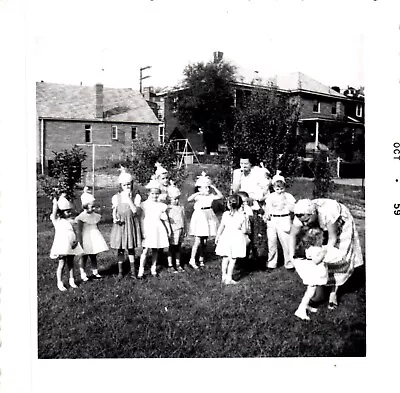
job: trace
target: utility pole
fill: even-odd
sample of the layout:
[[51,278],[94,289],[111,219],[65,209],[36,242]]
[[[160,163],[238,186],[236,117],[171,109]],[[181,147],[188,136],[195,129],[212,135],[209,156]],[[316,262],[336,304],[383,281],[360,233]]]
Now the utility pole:
[[91,146],[92,148],[92,183],[93,181],[92,189],[92,193],[94,197],[95,185],[95,150],[96,146],[99,147],[110,147],[113,145],[107,144],[100,144],[92,143],[89,143],[85,144],[75,144],[78,146]]
[[142,76],[142,72],[147,69],[151,68],[151,66],[147,66],[145,67],[141,67],[140,70],[140,92],[142,95],[142,80],[146,79],[150,77],[150,75],[146,76]]

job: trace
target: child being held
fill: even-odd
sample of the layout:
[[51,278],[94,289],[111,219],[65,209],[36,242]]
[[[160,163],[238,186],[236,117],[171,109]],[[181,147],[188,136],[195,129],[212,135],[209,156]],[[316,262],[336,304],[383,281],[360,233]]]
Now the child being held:
[[341,258],[339,250],[335,247],[323,245],[323,231],[319,228],[308,228],[302,239],[303,247],[301,251],[305,258],[300,257],[293,259],[293,263],[297,272],[307,287],[306,291],[295,313],[296,316],[304,320],[310,320],[307,311],[316,312],[317,310],[309,305],[310,301],[316,292],[317,286],[324,285],[328,282],[328,270],[325,261],[334,262],[338,262]]

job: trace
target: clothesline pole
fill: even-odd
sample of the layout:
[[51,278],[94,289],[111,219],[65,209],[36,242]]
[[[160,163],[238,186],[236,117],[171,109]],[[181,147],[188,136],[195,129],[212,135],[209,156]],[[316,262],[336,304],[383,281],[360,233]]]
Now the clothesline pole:
[[95,187],[95,150],[96,146],[101,147],[110,147],[113,145],[107,144],[103,144],[90,143],[86,144],[77,144],[77,146],[92,146],[92,193],[94,197]]

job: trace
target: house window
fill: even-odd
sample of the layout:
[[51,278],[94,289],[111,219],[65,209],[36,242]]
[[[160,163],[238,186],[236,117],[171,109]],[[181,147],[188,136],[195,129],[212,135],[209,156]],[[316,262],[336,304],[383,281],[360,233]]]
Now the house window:
[[320,111],[320,102],[318,101],[314,101],[313,108],[313,112],[315,112],[319,113]]
[[92,126],[90,125],[85,125],[85,143],[91,143],[92,141]]
[[157,117],[158,115],[158,120],[162,121],[163,119],[163,114],[160,112],[158,112],[158,113]]
[[165,138],[165,133],[164,126],[159,126],[159,140],[160,144],[164,144]]
[[112,140],[118,140],[118,127],[114,125],[111,128],[111,134]]
[[177,112],[178,102],[178,97],[173,97],[172,100],[172,112],[175,113]]
[[337,113],[337,105],[338,104],[334,103],[332,105],[331,111],[332,115],[336,115]]
[[133,140],[137,139],[137,128],[136,126],[132,126],[131,129],[131,139]]
[[357,104],[356,107],[356,116],[358,117],[362,117],[362,106],[361,104]]

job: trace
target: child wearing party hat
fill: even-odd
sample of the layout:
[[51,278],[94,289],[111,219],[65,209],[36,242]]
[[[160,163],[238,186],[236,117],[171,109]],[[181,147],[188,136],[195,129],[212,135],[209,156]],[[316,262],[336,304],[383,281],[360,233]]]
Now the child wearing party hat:
[[171,228],[170,244],[169,246],[168,265],[169,269],[173,269],[173,260],[175,260],[175,272],[182,272],[183,270],[180,263],[180,257],[181,245],[186,232],[186,222],[184,208],[180,205],[179,198],[181,194],[180,190],[176,187],[171,180],[168,190],[168,203],[167,212]]
[[157,277],[157,261],[160,249],[167,248],[169,247],[169,239],[171,231],[167,213],[167,204],[158,201],[160,193],[160,186],[154,175],[146,186],[146,188],[149,192],[148,199],[141,204],[142,215],[141,218],[143,238],[143,251],[140,258],[140,265],[138,274],[138,278],[143,278],[146,259],[148,251],[151,250],[152,256],[151,274]]
[[149,191],[149,195],[146,201],[142,202],[140,206],[142,211],[141,222],[142,222],[143,240],[143,251],[140,257],[140,262],[138,278],[143,278],[145,265],[148,251],[151,250],[152,259],[151,268],[151,273],[155,278],[157,275],[157,261],[160,249],[167,248],[169,247],[169,238],[171,233],[171,229],[168,218],[167,211],[167,206],[164,202],[159,202],[160,190],[160,184],[156,179],[154,174],[145,188]]
[[118,250],[118,279],[123,279],[123,264],[125,257],[125,250],[127,250],[131,269],[131,277],[135,279],[135,248],[140,247],[142,243],[142,237],[140,221],[138,214],[138,204],[132,200],[132,177],[123,166],[121,170],[118,180],[120,187],[120,191],[112,197],[112,209],[113,225],[110,237],[110,247]]
[[154,174],[155,178],[159,183],[160,195],[159,193],[158,201],[160,202],[167,203],[168,196],[169,178],[169,173],[167,169],[163,167],[161,163],[157,162],[155,164],[156,169]]
[[90,258],[92,269],[92,278],[102,278],[98,271],[97,262],[97,254],[108,250],[108,247],[104,239],[97,226],[102,216],[94,211],[94,205],[95,199],[93,195],[88,192],[88,187],[85,187],[81,196],[81,200],[83,211],[76,217],[78,240],[83,249],[84,253],[81,255],[79,263],[80,267],[80,273],[82,281],[87,281],[88,279],[85,270],[88,257]]
[[78,243],[76,234],[72,225],[73,221],[71,217],[72,211],[72,206],[71,202],[67,200],[65,194],[62,194],[57,201],[56,197],[53,201],[53,208],[50,218],[55,228],[55,234],[50,253],[50,259],[58,259],[58,265],[56,273],[57,281],[57,286],[60,291],[66,291],[67,289],[62,280],[62,274],[66,263],[69,273],[69,285],[73,288],[77,288],[74,278],[73,269],[74,256],[82,254],[83,250],[79,243]]
[[[211,179],[207,176],[205,172],[202,172],[195,182],[195,193],[188,197],[188,202],[195,201],[194,210],[191,218],[190,225],[189,234],[195,238],[191,253],[189,264],[193,269],[198,269],[195,259],[200,245],[199,258],[199,263],[202,268],[204,265],[204,257],[205,245],[207,238],[216,236],[218,225],[218,220],[211,206],[214,200],[222,199],[223,197],[222,193],[212,184]],[[213,189],[214,194],[210,193],[210,189]]]
[[273,269],[277,267],[278,257],[278,239],[282,247],[284,256],[284,265],[286,269],[293,269],[289,254],[289,233],[291,228],[294,206],[296,201],[292,194],[285,191],[286,187],[286,182],[280,171],[278,169],[272,179],[272,184],[274,191],[266,198],[265,207],[265,216],[267,223],[268,255],[267,269]]

